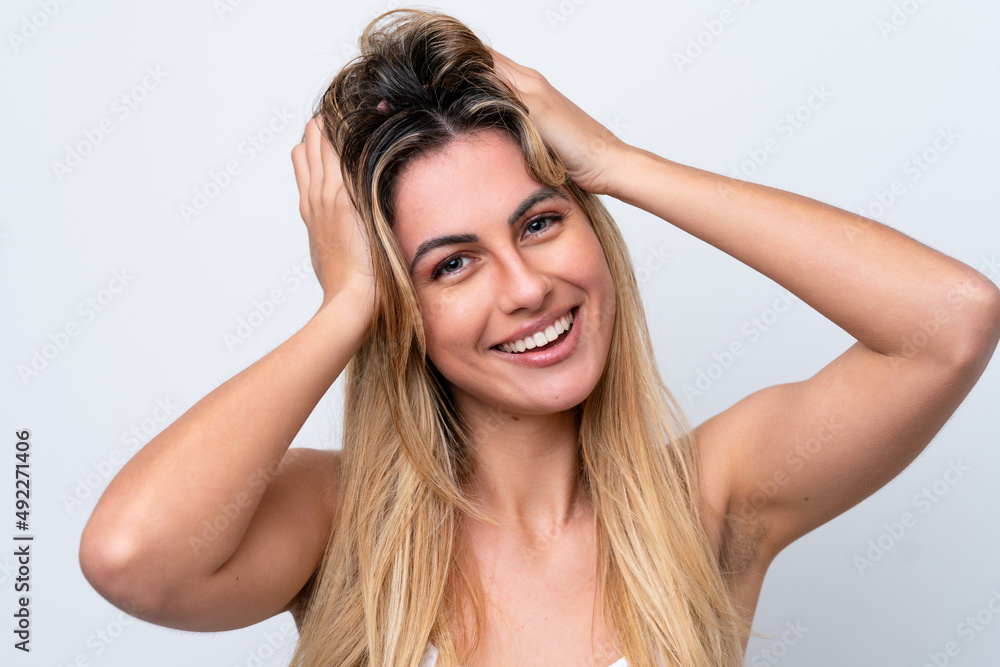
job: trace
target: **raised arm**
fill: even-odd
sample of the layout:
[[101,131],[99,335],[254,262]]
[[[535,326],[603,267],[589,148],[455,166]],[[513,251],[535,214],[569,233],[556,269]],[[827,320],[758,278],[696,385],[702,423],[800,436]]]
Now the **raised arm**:
[[104,597],[132,615],[154,623],[187,630],[214,631],[248,626],[289,608],[317,566],[328,534],[339,480],[339,459],[336,452],[288,448],[302,424],[363,342],[374,310],[374,292],[365,245],[342,187],[337,160],[314,120],[307,128],[304,142],[292,151],[301,198],[301,212],[309,230],[313,262],[324,289],[324,303],[304,327],[276,349],[207,395],[140,450],[113,479],[84,528],[79,557],[85,576]]
[[983,372],[1000,338],[1000,290],[981,273],[884,225],[799,195],[699,170],[624,144],[551,86],[541,75],[494,52],[497,64],[520,93],[545,140],[566,163],[570,174],[586,191],[609,195],[648,211],[721,250],[776,281],[857,339],[856,343],[809,379],[759,390],[695,429],[701,453],[713,470],[713,480],[724,486],[720,507],[734,515],[753,539],[751,568],[764,568],[784,546],[857,504],[893,478],[917,456],[951,416]]
[[882,224],[802,196],[681,165],[634,148],[614,167],[609,194],[654,214],[718,248],[779,283],[853,336],[858,341],[809,379],[760,389],[695,429],[705,455],[721,466],[729,491],[728,509],[759,536],[759,556],[766,563],[794,540],[849,509],[894,478],[926,447],[968,394],[984,370],[1000,338],[1000,290],[981,273]]

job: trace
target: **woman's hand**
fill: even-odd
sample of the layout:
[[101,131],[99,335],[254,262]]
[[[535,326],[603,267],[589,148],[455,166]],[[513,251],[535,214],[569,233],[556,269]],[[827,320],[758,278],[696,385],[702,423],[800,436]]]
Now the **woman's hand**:
[[557,90],[536,70],[518,64],[491,48],[487,47],[494,59],[496,71],[509,83],[529,109],[529,115],[541,134],[545,142],[563,161],[572,180],[583,190],[597,194],[609,194],[615,163],[630,147]]
[[370,308],[364,312],[369,317],[374,313],[377,291],[367,238],[358,215],[350,200],[342,178],[339,158],[323,132],[322,118],[315,117],[307,123],[302,143],[292,148],[292,159],[300,197],[300,213],[307,227],[313,268],[324,292],[324,305],[341,290],[353,290]]

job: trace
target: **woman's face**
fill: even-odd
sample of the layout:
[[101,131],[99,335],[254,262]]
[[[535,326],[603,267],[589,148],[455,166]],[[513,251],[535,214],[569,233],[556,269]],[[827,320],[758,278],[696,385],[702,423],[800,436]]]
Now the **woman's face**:
[[[585,213],[563,187],[555,190],[542,186],[528,171],[519,146],[505,134],[491,130],[461,136],[439,151],[416,158],[403,169],[396,189],[394,229],[409,266],[422,310],[428,356],[450,385],[457,405],[463,411],[478,403],[514,414],[549,414],[569,409],[586,399],[602,374],[610,345],[615,309],[615,296],[611,275],[601,246]],[[531,350],[522,339],[543,330],[572,311],[572,326],[544,348]],[[524,353],[502,351],[497,344],[522,340]]]

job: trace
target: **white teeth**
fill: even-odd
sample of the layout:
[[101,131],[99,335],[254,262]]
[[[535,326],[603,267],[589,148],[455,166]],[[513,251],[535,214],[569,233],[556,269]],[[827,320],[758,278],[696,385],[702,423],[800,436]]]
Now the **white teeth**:
[[542,346],[555,340],[560,335],[568,329],[573,320],[573,314],[570,312],[546,328],[545,330],[511,343],[505,343],[498,346],[504,351],[510,353],[516,353]]

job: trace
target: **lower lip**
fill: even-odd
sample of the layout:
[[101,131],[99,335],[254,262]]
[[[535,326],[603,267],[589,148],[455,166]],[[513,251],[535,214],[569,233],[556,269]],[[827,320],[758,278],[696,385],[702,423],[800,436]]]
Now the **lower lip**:
[[573,353],[578,343],[580,330],[578,313],[579,307],[575,307],[571,311],[573,315],[573,322],[570,328],[562,338],[558,339],[556,345],[542,350],[529,350],[519,353],[510,353],[491,347],[490,352],[500,355],[505,360],[532,368],[540,368],[550,366],[563,360]]

